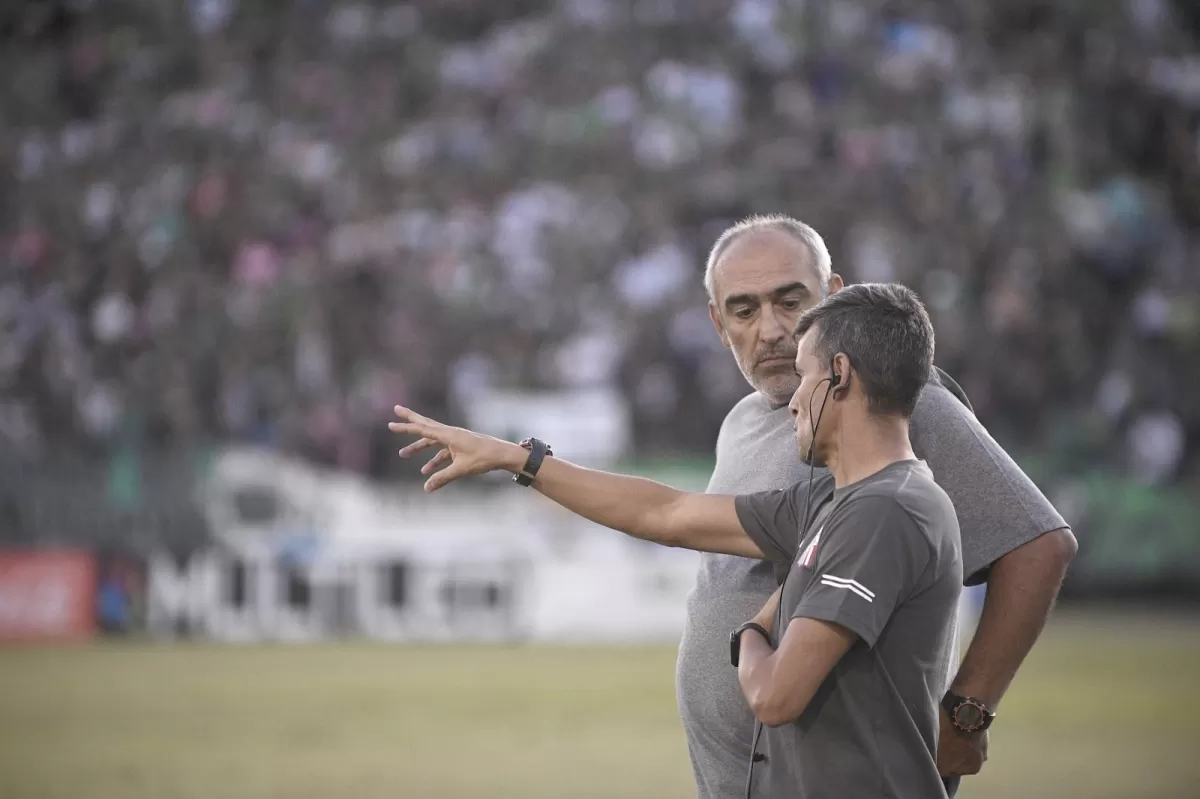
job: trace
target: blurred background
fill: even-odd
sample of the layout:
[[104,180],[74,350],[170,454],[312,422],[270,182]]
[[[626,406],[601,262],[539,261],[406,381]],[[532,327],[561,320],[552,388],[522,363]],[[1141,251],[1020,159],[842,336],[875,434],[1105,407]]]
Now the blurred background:
[[[1081,545],[1056,616],[1004,702],[984,774],[966,781],[960,796],[1191,797],[1200,778],[1200,354],[1200,6],[1190,0],[528,0],[381,2],[342,0],[11,0],[0,9],[0,635],[0,772],[0,797],[688,797],[693,791],[673,690],[674,655],[697,559],[583,525],[499,479],[426,497],[386,428],[394,403],[513,439],[537,434],[567,458],[703,490],[721,418],[749,390],[710,326],[701,276],[707,250],[726,226],[751,213],[789,213],[817,227],[847,281],[902,281],[921,293],[937,326],[939,363],[965,387],[979,416],[1071,521]],[[980,596],[963,601],[968,628]]]

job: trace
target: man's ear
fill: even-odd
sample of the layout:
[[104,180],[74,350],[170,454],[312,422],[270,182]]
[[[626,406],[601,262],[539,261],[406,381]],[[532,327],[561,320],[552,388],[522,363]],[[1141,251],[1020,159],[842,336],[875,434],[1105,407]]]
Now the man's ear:
[[723,346],[728,349],[731,345],[722,320],[716,305],[711,299],[708,306],[711,319],[715,329],[719,336]]
[[838,381],[834,390],[844,396],[848,393],[852,377],[852,365],[850,359],[846,354],[840,352],[835,355],[830,364],[831,372],[831,377],[837,375]]
[[836,273],[831,273],[828,283],[827,294],[832,294],[844,288],[844,282],[840,275]]

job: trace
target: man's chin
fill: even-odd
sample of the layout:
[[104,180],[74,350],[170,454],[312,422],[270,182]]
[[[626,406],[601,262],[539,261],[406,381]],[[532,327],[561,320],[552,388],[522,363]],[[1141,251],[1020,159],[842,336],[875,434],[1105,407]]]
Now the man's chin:
[[788,404],[798,387],[799,380],[789,379],[782,375],[770,375],[768,376],[757,376],[754,387],[776,407]]
[[799,448],[799,456],[801,460],[805,465],[817,468],[826,468],[826,463],[818,456],[814,458],[814,454],[811,449],[806,449],[802,444]]

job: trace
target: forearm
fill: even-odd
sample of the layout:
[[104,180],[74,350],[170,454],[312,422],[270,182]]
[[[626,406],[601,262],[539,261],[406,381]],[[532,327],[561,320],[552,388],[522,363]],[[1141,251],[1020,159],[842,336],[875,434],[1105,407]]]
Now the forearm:
[[952,685],[954,693],[977,698],[993,709],[999,704],[1020,666],[1039,636],[1051,611],[1068,565],[1076,550],[1075,540],[1069,530],[1061,529],[1046,534],[1004,556],[992,566],[984,605],[977,629]]
[[[582,468],[553,457],[545,457],[539,466],[532,486],[547,497],[580,516],[638,538],[662,544],[749,557],[762,557],[761,551],[745,531],[738,516],[736,502],[733,496],[682,492],[653,481]],[[430,493],[456,480],[501,469],[515,474],[523,472],[531,454],[520,445],[436,422],[397,404],[394,409],[400,421],[388,423],[393,432],[418,437],[398,452],[404,458],[435,447],[441,448],[420,470],[429,476],[423,488]]]
[[[856,634],[837,624],[809,618],[796,618],[790,624],[778,648],[774,650],[760,634],[748,629],[742,636],[738,667],[739,684],[754,715],[765,725],[774,727],[794,721],[804,712],[821,684],[858,638]],[[762,624],[765,620],[760,616],[757,620]]]
[[[589,520],[640,539],[673,546],[683,545],[670,523],[671,511],[686,493],[651,480],[608,473],[582,467],[554,457],[547,457],[542,463],[533,485],[538,492],[570,511]],[[528,452],[520,446],[511,444],[503,468],[514,473],[519,472],[528,458]]]

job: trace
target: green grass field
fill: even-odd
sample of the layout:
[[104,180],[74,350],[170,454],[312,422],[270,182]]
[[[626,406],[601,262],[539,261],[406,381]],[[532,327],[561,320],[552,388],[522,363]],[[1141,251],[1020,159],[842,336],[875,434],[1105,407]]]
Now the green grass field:
[[[131,644],[58,649],[0,650],[0,796],[4,799],[109,799],[375,797],[628,797],[666,799],[691,796],[690,772],[673,698],[673,648],[414,648],[360,644],[307,647],[229,647]],[[963,797],[1174,799],[1200,796],[1200,625],[1194,617],[1063,613],[1056,618],[1001,708],[985,773],[964,783]]]

